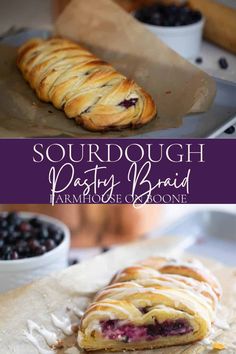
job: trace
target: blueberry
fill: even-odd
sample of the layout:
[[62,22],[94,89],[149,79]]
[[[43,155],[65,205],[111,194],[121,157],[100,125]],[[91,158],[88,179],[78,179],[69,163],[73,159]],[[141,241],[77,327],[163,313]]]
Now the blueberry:
[[41,227],[42,223],[37,217],[33,217],[35,218],[31,218],[29,221],[30,225],[31,225],[36,228]]
[[61,231],[57,228],[57,227],[53,225],[49,225],[47,229],[48,229],[48,232],[50,236],[52,236],[57,233]]
[[54,236],[53,238],[57,245],[59,245],[62,241],[64,237],[64,235],[60,232],[58,231]]
[[56,244],[54,240],[50,239],[49,239],[45,241],[44,246],[45,246],[47,251],[50,251],[56,247]]
[[25,221],[21,222],[18,229],[19,229],[19,231],[23,232],[27,232],[31,230],[31,225],[27,222],[23,222]]
[[4,259],[7,260],[15,260],[19,259],[19,256],[17,252],[15,251],[10,251],[6,253],[5,254]]
[[0,232],[0,239],[6,239],[8,236],[8,231],[7,230],[3,230],[1,231]]
[[203,60],[201,57],[197,57],[199,58],[196,58],[195,62],[198,64],[202,64]]
[[35,251],[39,246],[40,248],[40,244],[38,240],[32,238],[28,240],[27,244],[29,248],[31,251]]
[[0,219],[0,229],[5,229],[8,225],[8,224],[6,219],[2,219],[1,221]]
[[4,245],[3,248],[2,253],[5,255],[11,252],[12,250],[12,248],[8,245]]
[[109,248],[107,247],[103,247],[101,251],[103,252],[101,253],[105,253],[109,251]]
[[222,57],[223,58],[220,58],[218,62],[219,62],[219,64],[220,68],[225,70],[225,69],[229,68],[227,67],[229,66],[227,61],[226,58]]
[[18,255],[17,251],[12,251],[10,254],[10,258],[11,260],[15,260],[19,259],[19,255]]
[[72,266],[78,264],[80,262],[79,259],[72,259],[70,260],[69,261],[69,265]]
[[229,127],[229,128],[225,130],[225,133],[230,135],[231,134],[235,133],[235,128],[236,127],[233,126]]
[[39,238],[42,239],[47,239],[49,235],[49,233],[46,227],[42,227],[39,234]]
[[37,256],[38,256],[42,255],[46,253],[46,247],[42,245],[40,246],[39,246],[34,250],[34,254]]
[[157,324],[153,325],[151,325],[151,324],[147,326],[147,334],[152,337],[154,337],[158,335],[159,333],[160,335],[160,330],[159,326],[155,325]]
[[0,240],[0,252],[1,252],[4,246],[4,242],[1,238]]
[[32,233],[30,232],[23,232],[25,233],[21,233],[21,237],[26,240],[28,240],[32,237]]
[[15,244],[15,243],[20,237],[20,232],[16,231],[14,231],[10,234],[9,232],[8,241],[8,242],[12,244],[12,243]]
[[18,241],[15,246],[17,251],[19,252],[17,253],[24,254],[28,249],[28,245],[26,241],[21,239],[21,240]]
[[16,212],[10,212],[6,217],[7,222],[11,224],[17,225],[18,221],[19,223],[19,218]]
[[15,225],[13,224],[8,224],[8,225],[6,229],[11,236],[12,232],[13,234],[15,230]]

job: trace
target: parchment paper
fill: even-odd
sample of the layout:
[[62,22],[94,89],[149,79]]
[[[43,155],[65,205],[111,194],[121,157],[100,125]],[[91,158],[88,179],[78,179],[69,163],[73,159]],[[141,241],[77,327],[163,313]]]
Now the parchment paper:
[[[51,314],[56,315],[59,319],[70,315],[70,308],[85,309],[92,297],[93,293],[107,284],[115,272],[140,260],[153,255],[164,254],[177,257],[181,254],[182,247],[178,237],[167,236],[154,240],[119,247],[109,252],[77,265],[55,275],[36,282],[31,285],[15,290],[0,296],[0,354],[38,354],[38,350],[29,342],[24,333],[27,329],[27,320],[31,320],[50,331],[54,331],[64,343],[64,349],[55,351],[56,354],[76,354],[80,352],[76,344],[76,335],[65,336],[52,325]],[[230,329],[224,330],[215,328],[214,336],[216,341],[220,341],[226,344],[227,348],[221,353],[228,354],[235,353],[235,349],[231,349],[232,344],[235,340],[236,330],[236,307],[235,298],[236,290],[235,286],[236,270],[208,260],[204,261],[219,279],[223,287],[224,294],[220,317],[221,321],[227,321]],[[198,344],[148,351],[132,352],[136,354],[183,354],[211,353],[204,344]],[[35,334],[37,339],[45,351],[49,349],[42,336]]]
[[134,79],[152,95],[158,105],[158,118],[141,129],[101,134],[88,132],[76,125],[74,121],[66,119],[64,113],[53,108],[51,104],[47,104],[40,102],[18,72],[15,63],[16,49],[0,46],[0,136],[51,136],[60,135],[84,137],[126,137],[162,129],[179,127],[182,123],[182,117],[191,112],[202,112],[207,110],[214,99],[216,88],[214,80],[196,67],[185,60],[165,45],[153,34],[118,5],[110,0],[72,0],[57,20],[54,34],[73,39],[84,45],[101,58],[111,63],[119,70],[130,78]]

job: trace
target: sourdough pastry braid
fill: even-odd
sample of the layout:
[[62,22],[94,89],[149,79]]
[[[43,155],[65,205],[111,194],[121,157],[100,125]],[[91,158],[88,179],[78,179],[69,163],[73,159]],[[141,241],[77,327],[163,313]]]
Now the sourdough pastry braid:
[[121,129],[127,127],[138,127],[147,123],[155,117],[156,113],[156,107],[152,97],[133,81],[120,74],[110,65],[97,58],[87,50],[75,43],[65,39],[56,38],[45,40],[36,38],[28,41],[18,49],[17,64],[25,79],[36,92],[37,96],[43,101],[48,102],[52,102],[55,107],[59,109],[63,109],[68,118],[74,118],[77,123],[92,131],[100,131],[116,129]]
[[182,262],[176,260],[158,257],[149,259],[137,265],[124,269],[113,278],[110,285],[101,290],[96,296],[93,303],[89,307],[82,318],[79,332],[78,341],[81,348],[91,351],[96,350],[103,350],[116,351],[127,350],[150,349],[191,343],[201,340],[208,335],[215,317],[217,307],[221,294],[221,288],[216,278],[199,262],[191,260]]

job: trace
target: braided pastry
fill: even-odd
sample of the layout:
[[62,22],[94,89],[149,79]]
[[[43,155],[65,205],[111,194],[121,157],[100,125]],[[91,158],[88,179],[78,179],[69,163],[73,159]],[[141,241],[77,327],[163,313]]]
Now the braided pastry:
[[216,278],[199,262],[190,260],[185,262],[164,258],[151,258],[146,261],[125,269],[120,272],[112,279],[111,284],[99,292],[85,313],[81,321],[78,339],[79,346],[88,351],[99,350],[119,351],[126,350],[149,349],[187,344],[201,340],[208,335],[215,317],[217,307],[221,294],[221,288]]
[[156,106],[151,96],[135,83],[116,71],[112,66],[102,61],[81,46],[68,40],[57,38],[45,40],[36,38],[28,41],[18,49],[17,64],[25,79],[36,92],[37,96],[43,101],[48,102],[52,102],[55,107],[59,109],[63,109],[68,118],[74,118],[77,123],[92,131],[100,131],[116,129],[121,129],[129,126],[134,127],[139,127],[147,123],[155,117],[156,113]]

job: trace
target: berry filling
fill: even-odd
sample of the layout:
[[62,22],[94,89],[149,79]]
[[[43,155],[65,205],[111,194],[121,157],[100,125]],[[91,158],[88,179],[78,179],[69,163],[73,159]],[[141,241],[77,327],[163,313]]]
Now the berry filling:
[[161,337],[184,335],[189,333],[193,331],[193,329],[187,320],[183,319],[179,319],[175,320],[167,320],[161,323],[156,320],[154,324],[152,324],[145,326],[137,326],[127,323],[122,322],[118,320],[113,320],[103,321],[100,323],[101,325],[103,336],[108,339],[115,340],[127,343],[133,342],[146,341],[150,341],[155,340]]
[[118,106],[121,106],[127,109],[133,106],[135,106],[138,100],[138,98],[132,98],[130,99],[126,99],[118,104],[120,105]]

